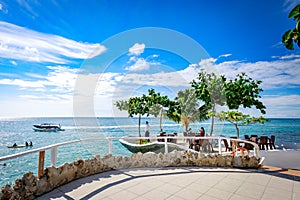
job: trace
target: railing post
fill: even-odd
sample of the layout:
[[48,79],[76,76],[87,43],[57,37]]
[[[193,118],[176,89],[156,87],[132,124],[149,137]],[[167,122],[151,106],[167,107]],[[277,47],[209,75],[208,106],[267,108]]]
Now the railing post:
[[109,140],[109,154],[112,154],[112,138],[108,138]]
[[44,163],[45,151],[43,150],[44,151],[40,151],[39,154],[38,170],[38,178],[40,178],[42,176],[44,168]]
[[168,153],[168,149],[167,140],[167,136],[164,140],[165,146],[165,153]]
[[259,148],[255,146],[254,147],[254,156],[257,158],[259,158]]
[[218,136],[218,144],[219,154],[222,154],[221,139],[220,136],[219,138]]
[[51,150],[51,165],[52,167],[56,167],[57,157],[57,147],[52,147]]

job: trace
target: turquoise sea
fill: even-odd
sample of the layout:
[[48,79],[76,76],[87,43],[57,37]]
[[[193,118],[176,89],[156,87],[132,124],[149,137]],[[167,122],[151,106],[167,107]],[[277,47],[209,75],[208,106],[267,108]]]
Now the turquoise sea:
[[[137,130],[138,118],[69,118],[28,118],[0,119],[0,135],[1,139],[0,148],[0,157],[50,145],[52,144],[87,138],[121,137],[130,135],[137,136]],[[244,126],[240,126],[240,137],[244,138],[243,134],[255,134],[259,136],[266,135],[266,136],[275,135],[276,139],[275,144],[281,149],[300,149],[300,119],[270,119],[271,121],[264,124],[255,124]],[[95,141],[84,143],[78,143],[61,147],[58,148],[57,166],[67,162],[72,162],[78,158],[90,158],[97,154],[101,156],[108,154],[108,142],[104,141]],[[0,187],[6,184],[11,184],[25,173],[31,171],[37,175],[38,153],[35,153],[11,160],[0,162]],[[59,132],[35,132],[31,129],[33,124],[46,123],[60,123],[65,131]],[[214,130],[214,135],[232,136],[236,136],[235,127],[229,123],[217,121]],[[183,129],[182,125],[167,120],[163,120],[163,129],[168,133],[182,133]],[[159,119],[153,118],[143,118],[142,123],[141,132],[144,136],[144,125],[146,120],[150,121],[151,131],[150,135],[155,135],[159,133]],[[130,155],[130,152],[121,145],[118,141],[113,141],[113,155]],[[209,134],[210,126],[210,120],[199,123],[195,123],[190,125],[193,131],[198,132],[202,125],[205,129]],[[29,148],[10,149],[6,147],[16,143],[23,146],[26,141],[33,141],[33,147]],[[50,166],[50,152],[46,150],[45,167]]]

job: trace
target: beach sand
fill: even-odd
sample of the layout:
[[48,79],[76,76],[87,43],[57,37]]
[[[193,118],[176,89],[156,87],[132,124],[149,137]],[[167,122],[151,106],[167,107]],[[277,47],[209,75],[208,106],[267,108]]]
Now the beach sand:
[[281,150],[272,150],[266,151],[262,150],[259,152],[261,157],[265,157],[265,160],[264,165],[267,166],[271,166],[286,169],[293,169],[300,170],[300,150],[285,150],[287,151]]

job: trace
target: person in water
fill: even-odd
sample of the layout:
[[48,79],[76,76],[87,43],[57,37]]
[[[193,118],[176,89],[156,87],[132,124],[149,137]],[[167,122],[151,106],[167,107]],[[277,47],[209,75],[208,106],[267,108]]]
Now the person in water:
[[26,140],[25,145],[25,146],[29,146],[28,142]]
[[33,146],[32,142],[31,140],[29,146]]

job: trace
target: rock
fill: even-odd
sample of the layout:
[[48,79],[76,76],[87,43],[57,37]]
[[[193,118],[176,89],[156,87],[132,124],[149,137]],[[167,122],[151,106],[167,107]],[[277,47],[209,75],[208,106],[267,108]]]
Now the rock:
[[6,186],[2,187],[1,192],[1,200],[7,200],[11,199],[11,198],[13,194],[13,190],[10,185],[4,185]]
[[226,165],[226,158],[219,154],[217,155],[216,156],[217,163],[219,167],[225,167]]

